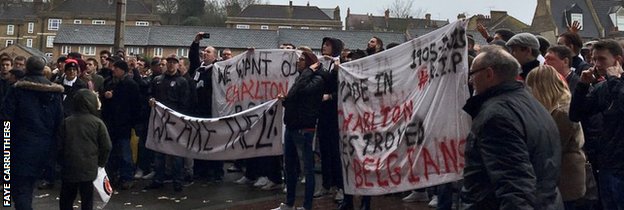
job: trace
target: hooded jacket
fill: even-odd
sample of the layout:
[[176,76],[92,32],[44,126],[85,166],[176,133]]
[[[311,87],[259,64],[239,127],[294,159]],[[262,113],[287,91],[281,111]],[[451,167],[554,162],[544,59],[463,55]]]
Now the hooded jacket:
[[318,72],[322,70],[313,71],[309,68],[305,68],[295,80],[295,82],[288,92],[288,93],[283,102],[285,108],[284,117],[284,122],[288,130],[289,129],[295,130],[302,129],[311,129],[315,128],[320,111],[320,107],[323,91],[323,81],[322,77]]
[[62,167],[62,179],[69,182],[85,182],[95,180],[98,167],[104,167],[107,162],[112,146],[106,127],[103,121],[97,117],[98,113],[97,107],[99,103],[96,94],[87,89],[81,89],[76,92],[73,99],[73,105],[74,111],[72,115],[63,120],[59,134],[59,157],[58,161]]
[[[25,78],[15,83],[8,91],[0,110],[0,121],[10,121],[11,137],[11,175],[28,176],[39,176],[44,165],[55,155],[52,151],[56,151],[56,138],[57,132],[63,119],[63,114],[61,102],[64,88],[47,80],[41,73],[36,74],[27,74]],[[4,127],[8,126],[5,122]]]
[[561,197],[557,188],[557,182],[559,178],[561,166],[561,147],[558,129],[553,119],[546,109],[528,92],[520,82],[513,81],[500,84],[489,89],[484,92],[469,99],[463,109],[473,117],[472,127],[466,142],[465,151],[464,185],[462,191],[462,199],[466,204],[466,209],[534,209],[539,210],[562,209]]
[[[323,67],[322,71],[318,72],[323,76],[324,83],[324,87],[323,94],[328,94],[331,96],[331,100],[322,101],[320,111],[319,122],[318,126],[320,132],[329,132],[338,133],[338,116],[337,109],[338,111],[337,103],[338,75],[338,71],[333,68],[333,61],[330,61],[332,65],[324,66]],[[340,40],[335,38],[325,37],[322,43],[323,44],[327,41],[331,42],[332,48],[332,54],[329,56],[335,57],[339,57],[343,49],[343,42]]]

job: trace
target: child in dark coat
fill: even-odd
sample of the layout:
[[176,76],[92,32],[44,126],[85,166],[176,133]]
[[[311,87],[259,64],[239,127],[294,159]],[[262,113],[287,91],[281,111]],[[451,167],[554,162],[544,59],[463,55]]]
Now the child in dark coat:
[[93,209],[93,182],[97,176],[98,167],[104,167],[108,159],[112,145],[105,125],[101,119],[97,117],[99,104],[97,97],[93,92],[87,89],[80,89],[76,93],[73,99],[73,114],[67,118],[62,122],[59,142],[60,154],[59,162],[62,167],[62,185],[59,204],[61,210],[71,210],[78,191],[80,191],[82,210],[89,210]]

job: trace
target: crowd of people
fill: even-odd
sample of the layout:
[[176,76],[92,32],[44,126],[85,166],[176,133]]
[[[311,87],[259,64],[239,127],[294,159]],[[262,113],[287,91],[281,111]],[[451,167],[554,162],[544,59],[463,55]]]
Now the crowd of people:
[[[225,170],[223,161],[196,160],[161,153],[145,148],[150,110],[157,101],[185,115],[206,118],[212,117],[212,69],[215,62],[232,58],[232,51],[224,48],[219,59],[216,48],[210,46],[200,49],[203,32],[199,32],[191,43],[188,58],[181,58],[175,55],[149,59],[126,55],[122,48],[113,54],[106,50],[100,51],[99,58],[85,58],[75,51],[57,59],[53,69],[47,66],[44,58],[1,55],[0,104],[0,119],[11,121],[12,139],[12,177],[16,210],[32,209],[32,195],[35,185],[41,189],[51,189],[59,178],[62,182],[59,205],[62,210],[71,209],[79,190],[83,209],[93,209],[93,182],[99,167],[105,167],[115,189],[125,190],[135,188],[136,179],[152,180],[145,190],[158,190],[171,181],[174,192],[179,192],[197,180],[221,183],[225,172],[242,172],[242,176],[234,182],[268,190],[286,191],[286,199],[275,210],[312,209],[314,199],[332,195],[338,203],[337,209],[344,210],[354,209],[353,196],[344,193],[340,156],[337,97],[339,64],[384,51],[384,43],[379,37],[372,37],[364,50],[349,50],[340,39],[326,37],[321,40],[321,55],[317,57],[309,47],[284,43],[278,48],[302,50],[296,65],[299,74],[288,93],[277,96],[285,107],[284,120],[285,128],[284,155],[236,160]],[[472,117],[472,125],[466,144],[464,177],[462,181],[413,191],[402,201],[409,202],[421,201],[442,210],[457,208],[474,209],[624,209],[624,90],[622,45],[615,41],[606,39],[583,43],[574,27],[558,36],[557,43],[550,43],[542,37],[527,33],[516,34],[507,30],[498,30],[491,36],[484,27],[478,26],[481,35],[488,41],[488,45],[476,46],[473,37],[468,36],[469,72],[469,89],[473,95],[462,109]],[[315,190],[315,136],[318,140],[322,178],[321,188]],[[305,185],[303,207],[295,208],[296,188],[299,182]],[[137,162],[133,161],[130,139],[134,134],[139,138]],[[359,208],[370,209],[371,196],[363,196]],[[399,43],[391,43],[386,48],[394,47]]]

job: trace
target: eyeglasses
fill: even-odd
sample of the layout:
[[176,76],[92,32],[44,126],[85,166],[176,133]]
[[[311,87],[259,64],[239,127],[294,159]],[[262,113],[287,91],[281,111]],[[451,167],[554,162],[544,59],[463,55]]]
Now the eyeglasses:
[[485,67],[473,70],[469,72],[468,76],[470,77],[477,73],[486,69],[490,67],[488,66],[486,67]]

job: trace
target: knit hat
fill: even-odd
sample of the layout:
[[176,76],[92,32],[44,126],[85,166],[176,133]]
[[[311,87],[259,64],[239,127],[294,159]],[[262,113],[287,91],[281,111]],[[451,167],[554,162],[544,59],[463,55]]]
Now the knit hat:
[[77,70],[81,69],[79,68],[79,64],[77,60],[75,59],[74,59],[69,58],[65,60],[65,70],[69,69],[70,68],[75,68]]
[[113,66],[121,69],[125,71],[123,72],[128,72],[129,70],[128,64],[125,61],[121,60],[120,61],[116,61],[113,65]]

